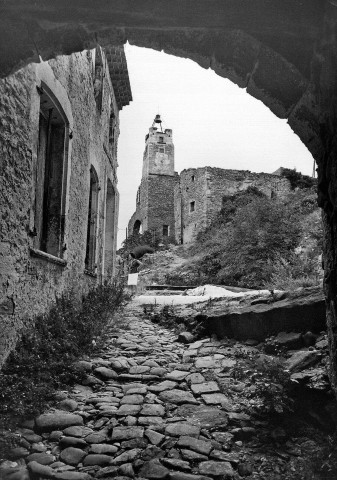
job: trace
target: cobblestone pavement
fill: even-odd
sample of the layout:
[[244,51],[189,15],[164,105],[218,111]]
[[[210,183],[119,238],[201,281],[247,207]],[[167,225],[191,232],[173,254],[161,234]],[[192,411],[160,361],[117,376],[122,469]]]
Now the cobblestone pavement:
[[[61,480],[88,480],[92,478],[126,480],[130,478],[143,479],[196,480],[241,478],[252,473],[252,467],[242,452],[242,440],[251,438],[254,432],[247,415],[241,412],[238,403],[235,407],[226,395],[220,392],[218,384],[209,374],[215,372],[226,381],[230,381],[228,372],[235,364],[229,344],[206,339],[185,345],[176,341],[176,334],[140,316],[141,308],[131,302],[121,316],[129,322],[129,328],[111,337],[95,358],[79,361],[77,366],[87,373],[82,385],[78,385],[69,393],[60,392],[58,398],[58,409],[42,414],[33,421],[27,421],[20,431],[22,436],[21,446],[13,450],[11,459],[3,464],[3,478],[13,480],[54,478]],[[237,384],[238,396],[242,386]]]

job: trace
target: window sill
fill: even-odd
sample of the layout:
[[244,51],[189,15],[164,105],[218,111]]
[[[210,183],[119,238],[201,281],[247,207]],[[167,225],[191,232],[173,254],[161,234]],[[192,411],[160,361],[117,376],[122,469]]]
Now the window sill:
[[30,255],[34,257],[40,258],[63,267],[67,265],[67,261],[65,260],[37,249],[31,248],[30,249]]
[[98,277],[97,273],[94,272],[86,269],[84,269],[84,272],[85,274],[94,278],[97,278]]

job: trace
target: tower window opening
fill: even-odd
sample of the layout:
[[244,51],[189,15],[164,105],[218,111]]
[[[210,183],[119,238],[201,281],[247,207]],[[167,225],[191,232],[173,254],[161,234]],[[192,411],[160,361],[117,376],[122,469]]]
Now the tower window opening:
[[190,212],[194,212],[195,210],[195,201],[191,201],[190,204]]
[[169,235],[169,225],[163,225],[163,236],[164,236],[168,237]]
[[159,153],[165,153],[165,147],[159,147]]
[[164,143],[164,137],[163,136],[159,136],[159,141],[160,143]]
[[191,180],[193,183],[195,181],[195,177],[196,176],[192,175]]

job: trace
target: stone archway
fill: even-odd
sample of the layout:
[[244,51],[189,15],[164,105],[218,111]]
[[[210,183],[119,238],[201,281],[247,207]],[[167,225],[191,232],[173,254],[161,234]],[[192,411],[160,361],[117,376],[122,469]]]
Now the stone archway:
[[154,0],[115,0],[94,2],[87,0],[75,0],[71,3],[61,0],[56,4],[50,0],[36,1],[19,0],[15,3],[5,2],[1,5],[0,36],[0,74],[3,78],[30,61],[38,61],[39,54],[45,61],[59,54],[68,54],[100,44],[104,46],[123,44],[128,40],[135,45],[164,50],[169,53],[190,58],[206,68],[210,67],[218,74],[231,80],[246,89],[248,93],[261,100],[279,117],[288,119],[288,123],[312,153],[318,164],[318,201],[323,210],[325,237],[324,247],[325,287],[333,382],[337,389],[337,243],[335,239],[337,235],[337,168],[335,159],[337,155],[336,125],[337,121],[337,79],[335,74],[337,65],[337,2],[333,0],[240,0],[185,0],[173,0],[164,5]]

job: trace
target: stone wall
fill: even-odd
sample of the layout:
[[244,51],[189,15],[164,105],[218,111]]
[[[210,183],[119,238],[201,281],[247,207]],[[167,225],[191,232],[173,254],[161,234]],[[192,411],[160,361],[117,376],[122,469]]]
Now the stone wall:
[[142,179],[137,196],[136,209],[129,222],[128,227],[128,232],[130,236],[134,229],[135,222],[140,221],[142,226],[141,232],[149,231],[154,232],[157,237],[162,237],[163,225],[169,225],[169,235],[174,242],[175,234],[175,218],[174,213],[175,209],[174,198],[174,190],[178,180],[178,175],[165,175],[149,174],[148,177]]
[[[207,227],[207,167],[202,168],[183,170],[179,177],[179,185],[175,190],[176,194],[175,198],[176,208],[176,241],[180,244],[182,238],[184,243],[190,243],[195,237],[197,232]],[[194,210],[190,204],[194,201]]]
[[183,236],[183,243],[188,243],[194,240],[199,232],[205,229],[215,219],[217,214],[222,209],[222,199],[224,195],[232,195],[240,191],[245,190],[250,186],[256,187],[268,197],[286,195],[290,190],[290,182],[285,178],[275,175],[263,173],[255,173],[248,171],[230,170],[208,167],[183,170],[179,178],[179,186],[175,188],[176,241],[180,243]]
[[[102,86],[102,108],[98,108],[94,95],[93,82],[95,50],[58,57],[52,61],[29,65],[0,82],[1,107],[0,112],[0,157],[1,167],[0,188],[2,225],[0,240],[0,319],[2,333],[0,341],[0,366],[13,346],[21,329],[31,325],[36,315],[47,311],[59,295],[72,289],[78,298],[102,279],[105,259],[104,240],[107,186],[108,178],[114,190],[114,220],[109,227],[115,238],[111,239],[109,257],[111,262],[111,246],[116,244],[118,199],[116,170],[115,145],[109,144],[109,123],[111,110],[115,111],[115,141],[118,136],[118,110],[104,55],[103,60],[105,71]],[[69,125],[66,131],[66,143],[64,185],[64,238],[60,258],[39,250],[36,240],[35,218],[36,193],[38,186],[38,158],[40,94],[37,88],[43,85],[53,94],[67,118]],[[98,209],[97,214],[96,271],[86,274],[84,268],[86,250],[90,169],[91,165],[95,168],[98,178]]]
[[150,175],[148,181],[148,197],[149,201],[148,208],[148,229],[157,232],[162,237],[163,225],[169,225],[169,237],[175,238],[174,202],[174,186],[178,179],[177,175],[173,176],[167,175]]

